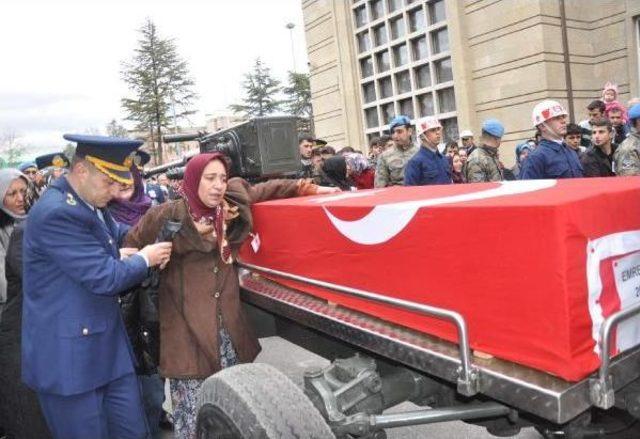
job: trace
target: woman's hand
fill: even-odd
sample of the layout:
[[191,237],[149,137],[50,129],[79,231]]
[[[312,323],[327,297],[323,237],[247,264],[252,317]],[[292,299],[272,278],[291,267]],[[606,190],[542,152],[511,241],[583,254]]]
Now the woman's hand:
[[330,194],[342,192],[340,188],[336,187],[335,187],[318,186],[316,194],[320,195],[325,194]]

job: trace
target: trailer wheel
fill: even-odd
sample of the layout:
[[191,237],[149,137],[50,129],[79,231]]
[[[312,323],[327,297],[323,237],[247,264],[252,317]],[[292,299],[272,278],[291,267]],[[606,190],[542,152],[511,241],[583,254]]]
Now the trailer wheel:
[[221,371],[210,377],[203,383],[199,399],[196,433],[197,439],[279,439],[283,438],[302,439],[334,439],[334,435],[322,416],[300,389],[288,378],[276,369],[266,364],[254,363],[235,366]]

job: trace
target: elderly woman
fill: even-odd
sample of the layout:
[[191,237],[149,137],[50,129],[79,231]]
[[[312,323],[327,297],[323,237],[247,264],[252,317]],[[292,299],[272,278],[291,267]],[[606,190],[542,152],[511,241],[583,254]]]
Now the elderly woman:
[[5,258],[10,238],[16,221],[25,218],[27,209],[26,200],[29,182],[26,176],[16,169],[2,169],[0,172],[0,197],[2,200],[2,206],[0,206],[0,319],[1,317],[3,308],[6,301],[6,291],[7,287],[5,275]]
[[238,272],[233,264],[234,254],[252,230],[251,204],[271,199],[335,192],[335,189],[319,187],[304,180],[274,180],[252,186],[239,177],[227,180],[228,166],[225,156],[218,153],[199,154],[190,160],[185,170],[183,185],[183,198],[152,208],[128,234],[125,245],[139,248],[154,241],[166,220],[181,221],[182,227],[173,240],[173,250],[171,260],[161,274],[159,290],[160,326],[160,374],[169,378],[174,414],[175,438],[192,438],[195,434],[197,395],[204,379],[223,368],[239,363],[253,361],[260,350],[258,340],[240,305]]
[[6,291],[6,307],[0,319],[0,418],[8,438],[40,438],[45,439],[51,437],[40,409],[36,394],[21,382],[21,340],[22,306],[22,241],[23,231],[21,219],[25,218],[29,207],[26,202],[27,190],[27,177],[16,169],[2,169],[0,173],[0,195],[3,201],[0,207],[0,236],[1,268],[0,285],[4,297]]

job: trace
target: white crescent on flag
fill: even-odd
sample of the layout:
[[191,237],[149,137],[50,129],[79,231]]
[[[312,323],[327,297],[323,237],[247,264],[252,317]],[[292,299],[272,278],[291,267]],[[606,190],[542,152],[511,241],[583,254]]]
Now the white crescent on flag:
[[[335,216],[323,205],[323,208],[330,221],[343,236],[356,243],[366,245],[372,245],[384,243],[399,234],[409,223],[420,208],[446,204],[458,203],[520,194],[547,189],[556,185],[556,180],[523,180],[502,182],[495,188],[445,197],[385,204],[376,206],[367,215],[360,219],[352,221],[341,220]],[[321,203],[371,195],[379,191],[357,192],[323,197],[314,201]]]

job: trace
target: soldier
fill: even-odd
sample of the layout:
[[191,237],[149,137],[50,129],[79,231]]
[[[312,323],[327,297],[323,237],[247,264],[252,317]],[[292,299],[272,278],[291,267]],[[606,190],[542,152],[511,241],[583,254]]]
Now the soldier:
[[408,186],[442,184],[452,184],[451,166],[448,158],[440,153],[438,146],[442,138],[442,126],[437,118],[430,116],[416,121],[417,132],[421,145],[420,149],[409,161],[406,166],[404,184]]
[[468,183],[500,181],[504,180],[504,175],[498,157],[498,149],[501,143],[501,139],[504,133],[504,127],[501,122],[495,119],[488,119],[482,124],[481,141],[481,146],[475,149],[469,157],[465,169],[466,180]]
[[65,139],[78,143],[70,173],[53,182],[30,212],[23,238],[23,293],[22,380],[36,392],[50,431],[55,438],[73,439],[142,438],[148,435],[138,381],[135,374],[132,350],[120,313],[118,295],[146,278],[149,267],[167,264],[171,251],[171,243],[160,243],[147,246],[142,249],[124,249],[122,258],[118,248],[128,228],[115,222],[105,206],[123,186],[132,184],[130,169],[133,162],[132,152],[141,145],[142,141],[96,136],[64,135]]
[[619,146],[615,152],[613,157],[615,173],[620,176],[640,175],[640,104],[636,104],[629,109],[628,115],[631,132],[623,142]]
[[583,169],[576,152],[566,145],[563,141],[567,131],[567,111],[561,104],[552,100],[545,100],[535,106],[532,113],[532,123],[540,132],[542,137],[536,149],[529,155],[522,168],[519,179],[575,178],[583,177]]
[[390,123],[390,130],[394,144],[393,148],[388,149],[379,156],[376,168],[374,186],[377,188],[404,184],[404,171],[407,163],[418,151],[418,147],[412,144],[412,138],[413,130],[410,119],[407,116],[401,115],[394,118]]

